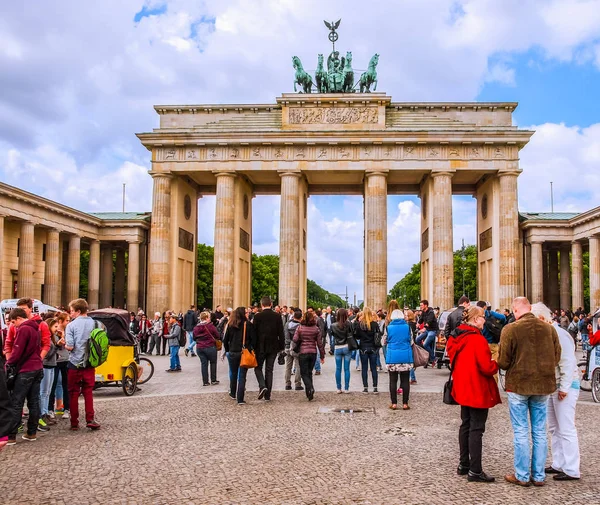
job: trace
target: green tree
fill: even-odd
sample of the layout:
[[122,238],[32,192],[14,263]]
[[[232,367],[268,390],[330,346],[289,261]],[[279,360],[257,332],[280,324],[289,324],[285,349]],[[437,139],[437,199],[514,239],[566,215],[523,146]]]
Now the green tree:
[[279,256],[275,255],[267,255],[259,256],[252,253],[252,291],[251,295],[252,303],[259,303],[262,296],[270,296],[276,305],[277,302],[279,287]]
[[[470,245],[454,252],[454,290],[455,302],[463,295],[463,268],[464,270],[464,292],[471,300],[477,300],[477,249],[475,245]],[[401,280],[396,283],[390,291],[388,297],[390,299],[396,299],[400,304],[412,307],[417,307],[420,300],[421,280],[421,265],[420,262],[413,265],[410,270]]]
[[331,293],[320,286],[315,282],[309,279],[307,281],[307,305],[315,308],[323,308],[329,306],[336,308],[345,307],[345,302],[338,295]]
[[83,250],[80,254],[80,285],[79,296],[87,300],[89,288],[88,271],[89,273],[89,257],[90,255],[89,250]]
[[213,280],[214,258],[214,247],[203,244],[197,244],[197,262],[198,266],[197,279],[197,306],[213,308]]

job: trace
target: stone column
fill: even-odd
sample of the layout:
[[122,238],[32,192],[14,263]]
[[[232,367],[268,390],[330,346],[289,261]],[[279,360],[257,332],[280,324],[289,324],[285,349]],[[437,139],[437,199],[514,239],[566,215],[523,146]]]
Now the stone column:
[[18,297],[33,297],[33,288],[34,248],[34,233],[35,227],[33,223],[26,221],[21,223],[21,228],[18,265]]
[[170,278],[170,250],[171,186],[172,176],[168,174],[154,174],[153,200],[151,224],[148,275],[148,313],[162,312],[168,309],[171,283]]
[[531,279],[532,291],[531,302],[536,303],[542,301],[544,297],[543,259],[543,251],[541,242],[531,242]]
[[139,284],[140,262],[140,242],[136,241],[129,242],[128,261],[127,290],[127,309],[130,311],[137,311],[139,303]]
[[112,305],[113,267],[113,251],[111,245],[107,245],[101,248],[101,272],[100,276],[101,284],[101,293],[100,308],[106,308]]
[[499,248],[499,280],[500,292],[499,307],[511,307],[513,299],[520,295],[519,269],[520,261],[519,230],[519,221],[517,191],[518,170],[508,172],[502,172],[498,174],[499,186],[499,236],[498,240]]
[[5,215],[0,215],[0,299],[10,298],[10,296],[5,297],[3,290],[4,285],[3,283],[4,265],[3,261],[4,251],[4,221]]
[[[120,308],[125,308],[125,250],[120,247],[116,249],[115,273],[114,286],[114,306]],[[137,311],[137,304],[136,309]]]
[[281,173],[280,234],[279,291],[279,304],[297,307],[299,303],[300,292],[299,273],[300,250],[302,246],[299,221],[300,215],[300,190],[299,190],[301,174],[296,172]]
[[572,267],[571,273],[572,277],[572,305],[575,310],[580,307],[584,307],[583,257],[582,244],[575,241],[571,243]]
[[600,307],[600,236],[594,236],[589,238],[589,273],[590,295],[590,310],[592,314]]
[[[234,294],[234,238],[237,231],[234,226],[235,216],[234,197],[236,175],[232,173],[218,173],[217,176],[214,254],[213,287],[213,302],[214,306],[232,307]],[[280,277],[281,273],[282,256],[280,257]]]
[[80,286],[80,268],[81,246],[81,241],[80,236],[72,235],[69,240],[67,277],[66,298],[69,302],[78,298],[79,298]]
[[549,296],[549,278],[548,253],[547,249],[543,245],[542,254],[543,280],[543,297],[541,301],[546,304],[548,304]]
[[433,298],[429,301],[432,306],[439,306],[442,310],[454,307],[453,232],[452,209],[452,173],[446,172],[433,172],[431,175],[433,179],[432,198],[433,223],[432,232],[432,241],[433,283]]
[[548,297],[548,304],[552,311],[559,308],[560,302],[558,276],[559,267],[558,269],[558,250],[554,248],[549,250],[549,270],[548,274],[549,278]]
[[565,310],[572,309],[571,302],[571,287],[570,256],[569,246],[562,245],[560,251],[560,307]]
[[365,250],[364,254],[365,262],[365,305],[374,310],[385,309],[387,302],[387,172],[366,172],[364,206],[364,224]]
[[59,295],[59,260],[60,232],[56,229],[50,229],[47,233],[46,250],[44,290],[45,296],[44,303],[56,307],[60,304]]
[[90,254],[88,270],[88,304],[91,309],[98,309],[99,307],[100,268],[100,241],[96,240],[93,240],[90,245]]

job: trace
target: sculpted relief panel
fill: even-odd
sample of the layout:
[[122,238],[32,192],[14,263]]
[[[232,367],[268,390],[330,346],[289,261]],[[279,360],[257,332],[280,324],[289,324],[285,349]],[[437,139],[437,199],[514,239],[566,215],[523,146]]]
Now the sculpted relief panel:
[[322,107],[308,108],[293,107],[289,109],[289,124],[347,124],[354,123],[365,124],[370,123],[374,124],[378,123],[379,118],[378,109],[373,107],[332,108],[320,108]]

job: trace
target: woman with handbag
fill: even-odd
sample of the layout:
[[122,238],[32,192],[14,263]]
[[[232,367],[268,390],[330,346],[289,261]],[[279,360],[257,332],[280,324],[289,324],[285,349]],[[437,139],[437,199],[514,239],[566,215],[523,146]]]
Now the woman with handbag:
[[349,393],[351,352],[358,349],[358,345],[354,337],[351,324],[348,320],[348,314],[346,309],[341,308],[336,311],[336,322],[331,325],[331,330],[334,342],[334,355],[336,366],[335,376],[338,395],[342,393],[341,374],[343,365],[344,373],[344,393]]
[[498,371],[498,365],[491,357],[491,352],[487,341],[481,331],[485,323],[485,315],[483,309],[475,306],[465,310],[463,321],[455,330],[456,336],[448,339],[447,349],[451,364],[452,376],[452,397],[461,407],[461,415],[462,423],[459,430],[460,461],[457,470],[458,475],[466,475],[470,482],[494,482],[494,477],[488,476],[482,469],[482,440],[489,409],[501,402],[498,387],[493,377]]
[[398,393],[397,388],[399,378],[402,391],[403,410],[410,410],[408,405],[410,390],[410,371],[413,367],[413,356],[411,344],[411,334],[410,329],[401,310],[397,309],[392,312],[385,337],[386,341],[386,354],[385,359],[390,381],[389,386],[391,401],[390,409],[397,410],[397,397]]
[[[219,384],[217,377],[217,352],[221,342],[221,338],[216,328],[210,320],[210,313],[205,311],[200,314],[200,322],[193,328],[193,336],[196,343],[196,352],[201,362],[201,370],[203,382],[203,386],[215,385]],[[210,383],[208,372],[210,362]]]
[[313,401],[314,395],[313,379],[312,373],[317,357],[317,349],[319,350],[321,364],[323,364],[325,359],[325,351],[321,331],[317,325],[316,314],[311,311],[306,311],[303,316],[300,325],[297,329],[293,338],[292,350],[298,353],[298,357],[301,376],[304,383],[306,395],[309,401]]
[[238,307],[232,312],[223,340],[223,345],[229,363],[230,371],[230,385],[229,396],[233,399],[237,399],[238,405],[245,405],[244,397],[245,393],[246,377],[248,369],[240,366],[242,357],[242,353],[244,349],[251,351],[254,349],[255,341],[253,325],[247,320],[245,307]]
[[373,318],[373,312],[369,307],[364,307],[362,312],[363,316],[359,323],[355,327],[355,337],[360,343],[360,351],[361,369],[363,384],[363,393],[368,393],[368,370],[370,366],[372,376],[373,386],[373,393],[378,394],[378,380],[377,363],[377,353],[380,346],[376,345],[376,337],[379,333],[379,327],[375,318]]

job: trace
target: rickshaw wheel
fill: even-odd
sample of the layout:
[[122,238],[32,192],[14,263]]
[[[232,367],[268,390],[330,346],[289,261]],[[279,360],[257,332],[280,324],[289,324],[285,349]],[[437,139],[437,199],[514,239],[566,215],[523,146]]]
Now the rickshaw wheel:
[[583,360],[578,363],[579,376],[580,380],[580,386],[581,390],[589,392],[592,391],[592,379],[588,374],[586,377],[587,369],[587,361]]
[[140,366],[141,370],[143,370],[141,377],[138,377],[138,384],[141,385],[149,381],[154,373],[154,364],[147,358],[141,357],[139,358]]
[[137,388],[137,367],[135,363],[130,363],[123,371],[122,386],[125,396],[132,396],[135,392]]
[[593,371],[591,383],[592,385],[592,395],[593,399],[596,403],[600,403],[600,368],[597,368]]

